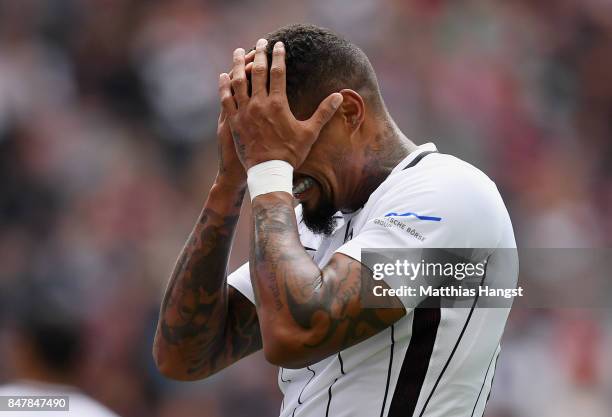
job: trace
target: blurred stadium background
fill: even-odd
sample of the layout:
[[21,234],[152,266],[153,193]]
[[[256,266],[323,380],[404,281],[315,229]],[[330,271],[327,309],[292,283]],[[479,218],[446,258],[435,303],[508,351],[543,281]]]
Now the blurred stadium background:
[[[18,290],[26,282],[75,312],[82,322],[85,351],[79,363],[78,384],[82,389],[124,417],[274,416],[281,404],[274,369],[258,354],[209,380],[197,383],[176,383],[163,379],[153,367],[150,350],[159,303],[173,263],[200,209],[216,171],[217,75],[229,67],[233,48],[250,46],[263,34],[290,22],[310,22],[331,28],[363,47],[375,66],[390,111],[406,135],[418,143],[434,141],[442,152],[452,153],[480,167],[496,181],[510,209],[520,247],[611,247],[612,235],[612,3],[608,0],[469,0],[315,0],[306,2],[217,0],[0,0],[0,302],[3,306],[0,339],[0,383],[12,379],[12,306],[38,302],[37,294]],[[515,310],[507,327],[487,417],[612,416],[612,310]],[[248,223],[242,218],[232,259],[232,269],[247,259]]]

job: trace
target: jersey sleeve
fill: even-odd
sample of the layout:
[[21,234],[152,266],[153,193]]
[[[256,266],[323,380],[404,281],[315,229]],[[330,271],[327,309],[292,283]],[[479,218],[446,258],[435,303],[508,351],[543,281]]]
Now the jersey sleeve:
[[360,261],[360,249],[381,248],[495,248],[500,241],[507,214],[505,206],[494,183],[481,172],[472,167],[466,168],[452,168],[443,176],[426,170],[420,175],[404,176],[396,181],[377,197],[371,208],[367,212],[365,221],[353,238],[342,246],[337,251]]
[[227,279],[227,283],[233,287],[246,297],[251,303],[255,304],[255,298],[253,289],[250,278],[249,263],[247,262],[230,274]]
[[[247,262],[240,267],[228,276],[227,283],[236,289],[254,304],[255,304],[255,298],[250,276],[249,262]],[[305,247],[313,248],[317,248],[320,243],[320,238],[314,235],[306,228],[301,220],[302,216],[302,208],[299,204],[295,209],[295,210],[300,240]]]

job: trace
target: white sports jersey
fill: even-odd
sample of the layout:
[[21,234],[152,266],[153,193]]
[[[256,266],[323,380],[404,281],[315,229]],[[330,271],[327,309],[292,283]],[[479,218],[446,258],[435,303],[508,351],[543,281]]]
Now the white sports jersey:
[[[509,308],[407,308],[407,315],[375,336],[303,369],[280,369],[278,379],[284,398],[280,413],[281,417],[386,417],[463,417],[482,416],[488,398]],[[338,214],[338,226],[330,237],[316,236],[299,222],[300,240],[318,265],[322,268],[336,251],[361,261],[361,248],[515,248],[516,244],[509,215],[494,183],[483,173],[471,165],[453,156],[438,153],[432,143],[421,146],[402,161],[372,194],[362,209],[352,214]],[[247,263],[229,276],[228,282],[254,303],[254,296]],[[390,216],[395,218],[393,227],[379,221]],[[518,271],[511,271],[514,280]],[[295,213],[301,218],[299,206]]]
[[64,417],[119,417],[119,416],[86,395],[76,388],[71,386],[54,384],[49,384],[36,381],[22,380],[9,384],[0,386],[0,396],[22,397],[29,396],[68,396],[68,403],[69,411],[0,411],[0,417]]

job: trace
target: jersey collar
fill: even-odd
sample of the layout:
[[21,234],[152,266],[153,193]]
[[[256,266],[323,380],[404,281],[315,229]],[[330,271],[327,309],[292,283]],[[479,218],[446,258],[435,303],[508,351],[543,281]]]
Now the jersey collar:
[[[437,152],[437,149],[434,143],[431,142],[418,146],[416,150],[412,152],[407,156],[393,169],[389,175],[390,176],[399,171],[403,170],[407,166],[421,154],[425,152]],[[345,213],[338,211],[334,216],[337,222],[335,227],[334,233],[341,228],[352,218],[361,212],[363,206],[353,212]]]
[[416,150],[412,152],[406,157],[391,171],[390,176],[397,172],[402,170],[412,162],[416,158],[421,154],[428,151],[433,152],[437,151],[435,144],[431,142],[418,146]]

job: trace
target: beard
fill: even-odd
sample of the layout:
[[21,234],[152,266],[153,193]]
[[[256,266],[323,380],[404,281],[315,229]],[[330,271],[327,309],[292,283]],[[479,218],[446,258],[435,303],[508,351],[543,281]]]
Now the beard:
[[303,204],[302,216],[305,226],[315,234],[322,234],[329,237],[334,231],[338,220],[333,217],[338,210],[334,206],[331,200],[326,196],[322,195],[319,203],[315,209],[308,210]]

